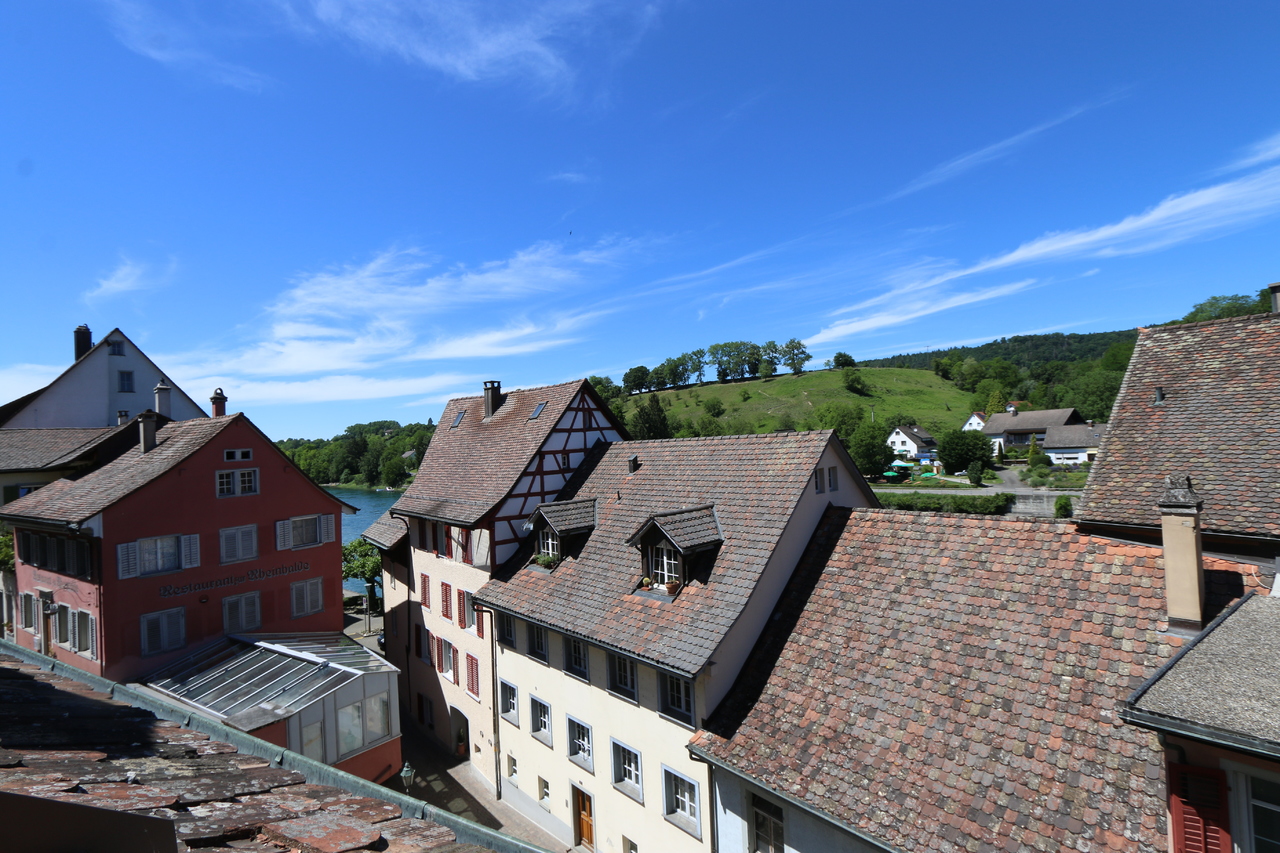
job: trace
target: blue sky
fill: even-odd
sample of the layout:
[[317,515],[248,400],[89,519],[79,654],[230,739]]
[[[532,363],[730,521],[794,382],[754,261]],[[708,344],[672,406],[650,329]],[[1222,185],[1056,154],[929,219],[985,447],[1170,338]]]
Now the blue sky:
[[0,343],[0,400],[34,390],[68,365],[73,327],[122,328],[198,401],[219,386],[272,437],[330,437],[352,422],[436,418],[448,396],[477,392],[485,378],[526,386],[623,371],[719,341],[805,339],[817,363],[841,349],[861,359],[1040,331],[1106,331],[1175,318],[1209,295],[1249,292],[1280,278],[1276,252],[1280,204],[1280,5],[1269,3],[925,3],[534,0],[483,3],[394,0],[100,0],[0,5],[0,274],[10,312]]

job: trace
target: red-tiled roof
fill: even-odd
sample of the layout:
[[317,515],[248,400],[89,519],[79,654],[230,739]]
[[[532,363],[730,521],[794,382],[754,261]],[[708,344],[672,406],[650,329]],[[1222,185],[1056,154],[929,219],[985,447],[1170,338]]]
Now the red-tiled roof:
[[[395,512],[469,525],[475,524],[510,492],[534,455],[579,392],[591,386],[584,379],[558,385],[505,391],[502,403],[492,417],[484,418],[484,397],[455,398],[448,403],[412,484],[395,504]],[[529,416],[543,403],[547,404],[536,419]],[[453,426],[461,412],[463,419]]]
[[[1158,504],[1165,475],[1188,474],[1204,502],[1202,525],[1207,532],[1280,537],[1280,398],[1277,371],[1280,364],[1280,315],[1268,314],[1140,330],[1139,338],[1077,514],[1080,520],[1129,525],[1159,525]],[[1157,388],[1163,391],[1163,401],[1157,401]]]
[[[1166,836],[1162,754],[1152,734],[1119,722],[1120,703],[1182,645],[1181,638],[1166,633],[1161,550],[1078,534],[1072,525],[1033,520],[830,508],[751,657],[752,663],[692,743],[695,750],[768,788],[828,815],[836,822],[904,850],[1163,850]],[[1235,592],[1261,588],[1239,564],[1208,560],[1211,576],[1224,575]]]

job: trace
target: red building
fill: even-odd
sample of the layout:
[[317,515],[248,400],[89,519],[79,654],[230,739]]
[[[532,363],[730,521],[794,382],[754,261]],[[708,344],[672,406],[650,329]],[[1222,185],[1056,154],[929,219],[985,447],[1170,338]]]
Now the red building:
[[337,632],[343,629],[340,514],[351,509],[311,481],[242,414],[168,422],[148,412],[138,417],[139,445],[77,479],[60,479],[2,507],[0,517],[14,527],[17,548],[15,634],[18,644],[119,682],[136,680],[228,634]]

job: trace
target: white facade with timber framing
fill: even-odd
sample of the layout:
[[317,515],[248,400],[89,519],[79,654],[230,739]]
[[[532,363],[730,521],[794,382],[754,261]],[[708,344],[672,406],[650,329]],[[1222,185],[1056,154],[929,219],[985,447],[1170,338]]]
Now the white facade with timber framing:
[[401,694],[406,704],[404,719],[430,734],[456,755],[476,761],[476,767],[496,788],[491,614],[474,610],[471,597],[489,579],[494,568],[515,554],[527,532],[524,524],[538,504],[555,499],[592,446],[626,439],[625,433],[586,380],[503,393],[498,382],[486,382],[483,396],[450,400],[412,485],[367,537],[384,552],[387,656],[402,672]]

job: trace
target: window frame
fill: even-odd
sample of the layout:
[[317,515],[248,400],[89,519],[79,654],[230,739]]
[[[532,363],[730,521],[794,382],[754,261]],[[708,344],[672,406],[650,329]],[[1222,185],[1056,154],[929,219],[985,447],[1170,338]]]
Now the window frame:
[[[638,671],[636,661],[631,658],[611,652],[607,652],[607,691],[614,695],[634,703],[638,701]],[[630,681],[630,688],[621,685],[624,679],[618,678],[619,666],[625,671]]]
[[530,732],[531,736],[549,748],[554,748],[554,741],[552,727],[551,705],[530,693]]
[[[337,539],[337,525],[334,514],[326,513],[300,515],[278,520],[274,523],[276,551],[293,551],[309,549],[332,543]],[[313,543],[297,544],[294,534],[294,523],[304,522],[315,519],[319,541]]]
[[125,356],[124,344],[123,341],[107,341],[109,356]]
[[513,650],[517,650],[517,641],[515,617],[511,614],[500,611],[495,611],[497,624],[497,639],[500,644]]
[[[750,849],[764,853],[785,853],[785,809],[783,805],[761,796],[753,792],[750,796],[750,809],[751,819],[748,824]],[[759,837],[762,816],[776,827],[776,835],[771,825],[767,848],[761,848]],[[775,809],[777,814],[772,813]]]
[[[1231,838],[1240,853],[1256,853],[1253,813],[1254,801],[1259,799],[1253,795],[1253,779],[1273,784],[1280,784],[1280,774],[1258,767],[1224,759],[1221,763],[1221,769],[1226,773],[1228,809],[1231,831]],[[1262,801],[1265,807],[1274,808],[1273,804]]]
[[[639,803],[644,804],[643,787],[643,775],[642,758],[640,752],[615,738],[611,738],[612,782],[614,788]],[[627,779],[626,763],[622,760],[624,753],[635,757],[635,780]]]
[[455,680],[454,658],[456,657],[456,646],[449,640],[437,635],[436,638],[439,644],[439,651],[437,663],[437,671],[449,680]]
[[561,543],[559,535],[548,525],[545,525],[538,530],[537,554],[551,557],[554,560],[559,560],[561,556]]
[[135,376],[135,371],[131,370],[117,370],[117,393],[136,393]]
[[827,487],[829,493],[833,493],[839,490],[838,466],[829,466],[827,470]]
[[532,622],[527,622],[528,656],[545,664],[549,664],[549,641],[547,628]]
[[567,755],[570,761],[585,770],[594,774],[593,739],[592,727],[584,722],[570,715],[566,715]]
[[814,471],[813,480],[816,494],[821,494],[825,493],[825,480],[824,471],[822,466],[818,466]]
[[[218,498],[223,498],[254,495],[261,494],[259,472],[257,467],[247,468],[219,469],[215,473],[215,493]],[[245,474],[250,481],[249,488],[245,487]],[[224,487],[224,476],[227,483]]]
[[465,654],[466,672],[466,684],[465,689],[467,694],[477,701],[481,701],[481,688],[482,688],[479,657],[469,652]]
[[[654,585],[660,585],[665,586],[672,583],[680,583],[682,579],[681,554],[668,540],[662,539],[649,546],[649,559],[648,574]],[[668,558],[667,554],[674,555]]]
[[[515,685],[504,679],[499,679],[499,716],[517,728],[520,728],[519,711],[519,690]],[[510,702],[508,708],[508,698]]]
[[589,681],[590,665],[590,646],[585,640],[565,634],[563,643],[564,657],[564,672],[572,677]]
[[[697,838],[701,839],[701,822],[700,787],[697,781],[690,778],[668,766],[662,764],[663,812],[664,819]],[[682,797],[681,785],[688,786],[690,796]],[[682,799],[691,807],[687,809],[680,807]]]
[[224,461],[230,462],[245,461],[252,461],[252,448],[228,448],[224,450]]
[[[290,584],[291,618],[295,619],[304,618],[324,611],[323,576],[298,580]],[[299,612],[297,605],[297,594],[296,590],[300,587],[304,589],[304,605],[303,612]]]
[[[680,724],[692,727],[696,716],[696,702],[692,680],[664,671],[660,671],[660,713],[665,717]],[[679,688],[673,692],[673,684]],[[687,702],[688,708],[682,707]]]

